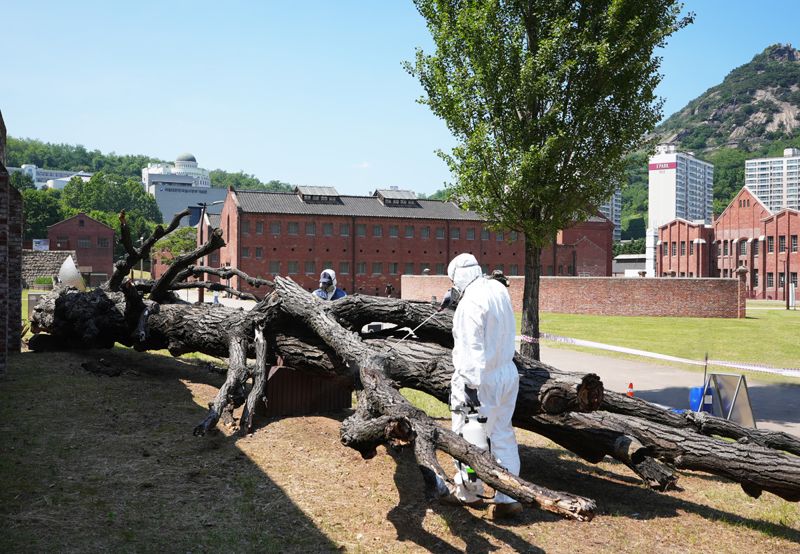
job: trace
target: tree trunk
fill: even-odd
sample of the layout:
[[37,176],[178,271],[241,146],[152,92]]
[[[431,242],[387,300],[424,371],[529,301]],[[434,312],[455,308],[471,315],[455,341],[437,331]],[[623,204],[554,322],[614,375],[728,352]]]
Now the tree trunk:
[[539,297],[542,248],[526,240],[525,249],[525,278],[523,302],[522,331],[523,339],[521,343],[520,351],[523,355],[535,360],[540,360],[539,330]]

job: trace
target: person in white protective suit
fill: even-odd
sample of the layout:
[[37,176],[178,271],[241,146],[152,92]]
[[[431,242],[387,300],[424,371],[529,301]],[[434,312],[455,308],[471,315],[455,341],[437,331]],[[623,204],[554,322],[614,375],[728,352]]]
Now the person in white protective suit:
[[325,300],[337,300],[346,296],[346,293],[341,289],[337,287],[337,282],[334,270],[330,269],[324,269],[320,276],[319,288],[314,291],[313,294]]
[[[453,323],[454,346],[452,351],[454,370],[451,387],[452,430],[459,434],[464,424],[466,411],[475,406],[486,419],[486,434],[489,438],[491,452],[502,466],[515,475],[519,475],[520,463],[517,443],[512,425],[512,417],[516,404],[520,377],[514,363],[516,323],[511,301],[506,286],[494,279],[484,277],[477,259],[471,254],[463,253],[455,257],[448,266],[448,274],[453,283],[453,289],[458,297]],[[455,478],[456,488],[454,495],[465,504],[478,503],[483,494],[483,484],[479,481],[470,481],[463,471],[458,471]],[[493,514],[495,518],[511,517],[522,510],[521,505],[503,493],[497,492],[494,497],[495,504]]]

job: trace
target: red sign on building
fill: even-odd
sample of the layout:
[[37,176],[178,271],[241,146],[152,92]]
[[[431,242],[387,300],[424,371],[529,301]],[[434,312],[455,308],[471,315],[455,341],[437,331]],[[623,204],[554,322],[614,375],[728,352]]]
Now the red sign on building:
[[662,162],[658,163],[650,163],[648,166],[649,171],[663,170],[676,169],[677,167],[677,162]]

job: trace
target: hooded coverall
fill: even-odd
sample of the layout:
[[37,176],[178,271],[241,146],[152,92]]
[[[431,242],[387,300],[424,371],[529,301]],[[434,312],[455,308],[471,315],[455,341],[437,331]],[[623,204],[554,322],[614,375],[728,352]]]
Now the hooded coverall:
[[[517,443],[511,421],[515,407],[519,385],[519,374],[514,363],[516,323],[511,301],[506,287],[496,280],[483,278],[481,267],[473,255],[464,253],[453,259],[448,268],[448,274],[461,295],[453,319],[454,346],[452,351],[454,370],[451,385],[452,430],[459,434],[464,424],[463,410],[466,402],[465,386],[477,389],[480,405],[479,412],[487,418],[486,429],[492,453],[501,465],[513,474],[519,475],[520,463]],[[456,497],[465,502],[474,502],[483,491],[483,483],[466,481],[460,470],[456,475]],[[495,503],[511,503],[516,501],[498,491],[495,495]]]
[[316,289],[313,294],[325,300],[336,300],[345,297],[346,293],[341,289],[337,288],[337,282],[334,270],[330,269],[324,269],[320,276],[320,288]]

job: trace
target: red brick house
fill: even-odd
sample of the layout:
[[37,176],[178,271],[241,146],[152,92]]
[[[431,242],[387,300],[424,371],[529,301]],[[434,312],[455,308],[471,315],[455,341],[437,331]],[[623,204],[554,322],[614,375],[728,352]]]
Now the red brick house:
[[[276,275],[287,275],[309,290],[317,288],[320,270],[330,267],[337,271],[338,285],[350,293],[384,294],[388,284],[399,295],[401,274],[445,274],[449,261],[460,252],[471,252],[479,259],[485,272],[500,268],[509,276],[524,275],[524,238],[514,233],[491,232],[476,213],[463,210],[453,203],[415,198],[414,192],[399,190],[376,190],[372,196],[340,195],[333,187],[297,187],[293,193],[229,190],[219,218],[226,246],[220,250],[218,259],[210,255],[209,265],[231,265],[253,276],[270,278]],[[554,272],[566,275],[611,275],[613,223],[604,218],[592,219],[558,235],[555,258],[551,248],[546,250]],[[202,223],[204,237],[215,224],[210,215]],[[252,289],[246,284],[233,277],[231,286],[245,290]]]
[[[660,247],[657,257],[658,275],[695,277],[714,276],[725,278],[735,278],[737,268],[744,267],[747,271],[745,278],[748,294],[751,298],[783,300],[787,291],[786,283],[795,283],[796,297],[800,299],[800,293],[797,289],[798,272],[800,268],[800,253],[798,249],[798,236],[800,232],[800,212],[793,209],[783,209],[773,214],[747,187],[743,187],[711,227],[679,220],[675,220],[659,228]],[[707,255],[710,265],[709,273],[704,274],[698,270],[697,261],[691,255],[703,257]],[[697,238],[703,239],[706,243],[697,243]],[[703,249],[706,245],[711,246],[706,253]]]
[[712,251],[713,245],[714,230],[712,226],[701,223],[691,222],[684,219],[678,218],[661,227],[659,231],[658,253],[655,273],[660,276],[695,277],[715,277],[717,274]]
[[[90,217],[84,213],[80,213],[74,216],[54,224],[48,227],[48,237],[51,250],[75,250],[80,264],[79,269],[82,274],[103,274],[109,277],[113,272],[114,229],[107,225]],[[102,277],[98,275],[98,280]]]

